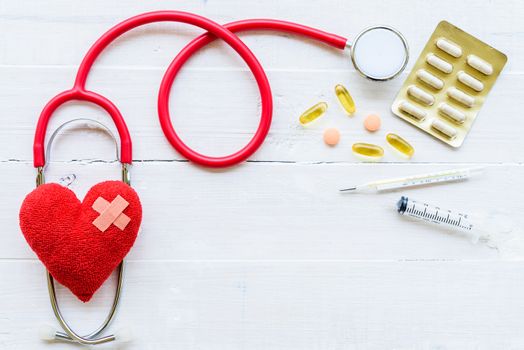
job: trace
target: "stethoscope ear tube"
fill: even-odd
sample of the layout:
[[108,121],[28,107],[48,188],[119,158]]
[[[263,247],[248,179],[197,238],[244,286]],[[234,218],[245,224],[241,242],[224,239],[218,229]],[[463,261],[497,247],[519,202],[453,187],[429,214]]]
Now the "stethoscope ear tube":
[[[50,160],[53,142],[58,135],[61,130],[69,126],[74,123],[79,123],[92,124],[100,128],[108,134],[112,139],[114,143],[115,147],[115,153],[116,159],[122,163],[122,181],[130,186],[129,163],[125,163],[121,161],[118,144],[118,140],[110,129],[99,121],[87,118],[75,118],[77,119],[72,119],[60,125],[50,136],[46,148],[43,144],[41,149],[45,149],[44,158],[41,159]],[[45,170],[48,166],[48,162],[44,162],[43,166],[38,166],[37,168],[36,185],[37,187],[45,183]]]
[[120,139],[120,162],[128,164],[132,163],[132,144],[130,135],[126,124],[121,114],[115,105],[106,98],[93,92],[81,90],[77,88],[65,91],[57,95],[48,102],[42,111],[36,127],[33,149],[33,161],[36,168],[44,167],[46,162],[44,145],[46,133],[49,121],[52,116],[57,109],[64,104],[71,101],[83,101],[92,103],[101,107],[110,115],[117,129]]
[[[49,161],[51,154],[53,142],[58,135],[60,131],[74,123],[84,123],[87,125],[91,124],[102,130],[108,134],[111,138],[114,143],[116,153],[115,155],[116,159],[120,161],[120,157],[118,144],[118,140],[110,129],[106,126],[100,122],[96,120],[87,118],[75,118],[77,119],[72,119],[62,124],[57,128],[54,131],[50,136],[48,140],[46,149],[45,150],[45,156]],[[44,166],[44,171],[48,164],[47,162]]]
[[[55,289],[54,280],[50,272],[46,270],[48,291],[51,305],[56,318],[64,332],[57,331],[53,331],[52,334],[48,334],[47,340],[52,340],[74,342],[86,345],[96,345],[117,340],[114,334],[98,337],[110,324],[116,312],[119,302],[122,288],[124,271],[124,263],[123,259],[116,269],[117,273],[117,284],[112,304],[107,316],[100,326],[96,330],[85,336],[81,336],[76,333],[67,322],[61,313]],[[101,123],[95,120],[84,118],[76,118],[68,121],[59,126],[50,136],[45,153],[47,160],[51,159],[52,146],[55,139],[61,130],[75,123],[91,123],[108,133],[114,142],[115,148],[116,158],[119,159],[118,140],[108,127]],[[37,187],[45,183],[45,175],[44,173],[47,163],[38,168],[38,172],[36,182]],[[122,181],[127,184],[130,185],[128,163],[122,163]]]
[[55,331],[52,341],[53,340],[75,342],[86,345],[98,345],[116,340],[116,336],[113,334],[101,337],[98,337],[100,333],[104,331],[111,322],[115,314],[120,298],[123,281],[124,265],[124,261],[122,261],[117,268],[118,279],[113,301],[109,312],[102,324],[94,331],[88,335],[82,336],[73,331],[64,318],[60,310],[54,284],[54,280],[50,273],[46,270],[47,278],[48,290],[51,304],[56,318],[64,332]]
[[[36,130],[33,150],[35,167],[45,166],[44,142],[47,125],[55,110],[63,104],[73,100],[90,102],[100,106],[112,117],[121,139],[121,161],[128,164],[132,162],[131,141],[125,122],[116,106],[105,97],[85,89],[88,74],[95,60],[108,45],[125,32],[142,25],[159,21],[182,22],[200,27],[208,32],[195,39],[179,53],[171,64],[162,81],[158,101],[158,111],[162,128],[168,140],[178,152],[191,161],[204,166],[217,167],[231,166],[247,159],[260,147],[269,131],[272,115],[272,96],[269,83],[263,68],[249,48],[232,32],[235,31],[269,29],[299,34],[321,41],[339,49],[345,49],[347,39],[338,35],[290,22],[265,19],[245,20],[222,25],[201,16],[179,11],[156,11],[142,14],[128,19],[118,24],[101,36],[89,50],[79,67],[74,87],[55,96],[43,109]],[[253,73],[260,91],[261,99],[261,119],[256,133],[246,146],[231,155],[220,157],[210,157],[196,152],[183,143],[174,130],[169,113],[168,102],[170,90],[174,79],[179,70],[193,53],[217,38],[220,38],[234,49],[244,60]]]

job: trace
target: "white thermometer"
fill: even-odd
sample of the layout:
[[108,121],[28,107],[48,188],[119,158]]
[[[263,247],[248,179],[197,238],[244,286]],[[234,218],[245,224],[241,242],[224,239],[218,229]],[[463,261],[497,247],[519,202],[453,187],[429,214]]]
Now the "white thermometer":
[[431,173],[410,176],[406,177],[382,180],[371,182],[353,187],[339,190],[342,192],[353,193],[372,192],[378,192],[398,189],[402,188],[420,186],[438,183],[457,181],[467,179],[474,175],[481,174],[485,169],[485,167],[477,167],[471,168],[455,169]]

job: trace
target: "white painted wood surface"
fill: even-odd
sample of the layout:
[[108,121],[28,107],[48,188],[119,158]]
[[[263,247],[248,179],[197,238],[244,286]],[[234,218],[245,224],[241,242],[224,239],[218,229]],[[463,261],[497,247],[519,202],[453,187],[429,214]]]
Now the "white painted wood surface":
[[[389,107],[403,78],[379,85],[357,77],[346,55],[308,40],[274,33],[259,32],[241,35],[267,70],[275,101],[274,119],[269,137],[250,161],[232,169],[214,171],[193,166],[182,159],[165,141],[156,117],[156,94],[165,68],[185,43],[202,31],[177,24],[154,24],[125,35],[101,56],[89,79],[89,87],[112,99],[124,114],[134,141],[133,185],[141,195],[144,207],[143,229],[129,257],[122,305],[111,329],[128,326],[134,329],[134,340],[126,349],[363,349],[432,350],[523,349],[524,291],[523,245],[519,235],[496,250],[404,219],[396,214],[394,204],[401,194],[475,212],[499,208],[515,217],[517,225],[522,224],[524,177],[522,98],[524,91],[524,4],[520,1],[366,1],[361,3],[336,0],[303,2],[295,0],[267,1],[212,0],[204,1],[18,1],[0,0],[0,106],[0,178],[2,182],[0,209],[0,349],[74,349],[70,344],[47,344],[38,339],[38,328],[45,323],[55,324],[47,294],[43,267],[25,242],[18,227],[18,208],[24,196],[35,186],[31,146],[36,119],[47,99],[71,86],[77,65],[90,45],[108,28],[131,15],[157,9],[178,9],[202,14],[222,23],[245,18],[279,18],[307,24],[352,37],[371,24],[388,24],[398,28],[408,39],[414,60],[440,19],[447,19],[509,55],[509,60],[462,149],[453,151],[390,114]],[[190,61],[173,87],[171,106],[175,128],[189,145],[209,155],[232,153],[248,141],[258,122],[258,93],[251,76],[239,58],[224,45],[215,42]],[[57,140],[48,174],[50,182],[72,172],[79,176],[73,187],[80,197],[95,182],[120,176],[109,138],[101,133],[85,130],[67,131]],[[486,174],[467,182],[380,195],[340,196],[336,189],[369,180],[471,165],[490,165]],[[351,154],[350,145],[357,140],[382,143],[386,131],[396,131],[416,146],[416,156],[407,163],[389,153],[380,164],[361,164]],[[104,316],[112,297],[113,283],[109,280],[90,303],[83,305],[60,287],[62,304],[70,322],[81,330],[91,330]],[[51,123],[50,130],[71,117],[92,117],[109,124],[107,116],[91,106],[72,104],[60,110]],[[320,99],[331,105],[323,121],[306,130],[297,126],[297,116],[306,108]],[[350,88],[358,105],[358,114],[350,119],[341,113],[331,90],[340,81]],[[371,111],[383,116],[384,129],[371,136],[362,130],[361,119]],[[342,130],[342,143],[332,150],[321,143],[322,130],[330,124]]]

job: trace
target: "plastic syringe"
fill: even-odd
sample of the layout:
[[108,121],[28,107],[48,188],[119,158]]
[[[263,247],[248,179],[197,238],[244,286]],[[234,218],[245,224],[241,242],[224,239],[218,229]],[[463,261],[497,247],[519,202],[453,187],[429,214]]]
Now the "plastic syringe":
[[485,167],[475,167],[473,168],[469,168],[455,169],[431,173],[415,175],[406,177],[382,180],[367,183],[349,188],[341,189],[340,192],[350,193],[377,192],[392,190],[409,187],[421,186],[438,183],[457,181],[467,179],[471,176],[481,174],[485,169]]
[[511,235],[515,229],[515,224],[507,212],[490,209],[488,211],[472,213],[468,214],[463,211],[452,210],[436,205],[421,201],[414,200],[403,195],[396,205],[397,212],[401,215],[415,219],[429,224],[435,226],[464,234],[471,239],[472,243],[477,243],[480,239],[486,242],[490,247],[495,247],[500,243],[512,237]]
[[486,228],[486,220],[479,217],[473,217],[462,212],[454,211],[424,202],[419,202],[404,196],[397,202],[397,210],[400,215],[407,216],[437,226],[455,231],[461,232],[467,235],[471,238],[472,242],[476,243],[481,238],[489,238]]

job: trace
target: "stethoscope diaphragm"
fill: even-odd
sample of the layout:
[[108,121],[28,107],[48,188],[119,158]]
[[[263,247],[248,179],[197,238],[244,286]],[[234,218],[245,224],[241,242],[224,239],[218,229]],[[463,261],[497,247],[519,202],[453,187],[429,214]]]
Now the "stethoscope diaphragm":
[[406,66],[409,58],[409,48],[406,40],[402,34],[394,28],[387,26],[374,26],[366,29],[359,33],[351,45],[348,41],[347,47],[349,47],[351,59],[356,70],[363,76],[374,81],[386,81],[394,78],[402,72]]

